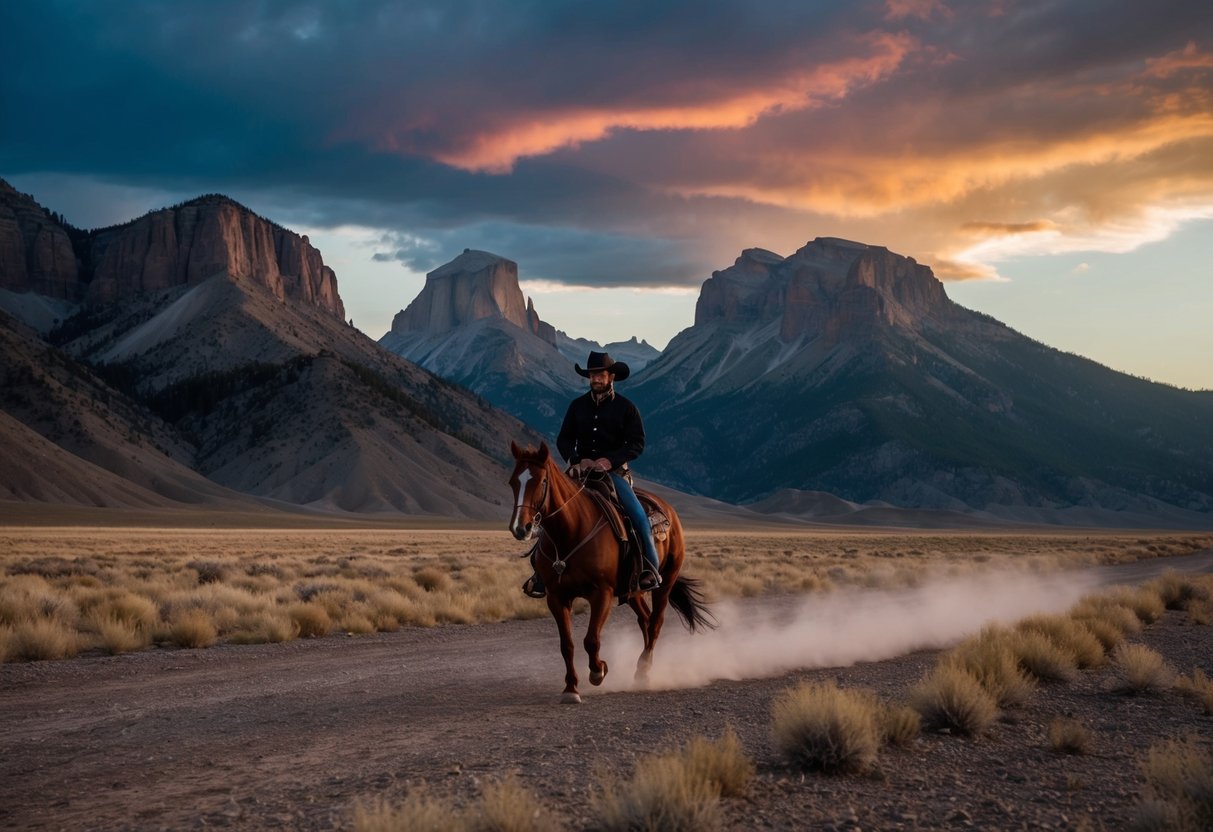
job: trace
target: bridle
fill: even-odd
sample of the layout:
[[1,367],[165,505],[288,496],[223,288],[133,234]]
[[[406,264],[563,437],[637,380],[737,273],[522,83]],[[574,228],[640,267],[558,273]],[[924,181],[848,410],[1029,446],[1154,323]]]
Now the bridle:
[[[545,470],[542,488],[542,495],[537,503],[523,503],[521,494],[516,508],[529,508],[532,512],[532,523],[537,539],[533,548],[521,556],[527,557],[533,554],[543,554],[542,522],[556,516],[584,491],[588,483],[588,478],[583,477],[577,490],[565,500],[553,511],[545,517],[542,513],[542,508],[548,501],[550,489],[550,476]],[[557,551],[551,558],[553,568],[559,580],[572,556],[592,539],[608,523],[603,515],[592,529],[561,559]]]

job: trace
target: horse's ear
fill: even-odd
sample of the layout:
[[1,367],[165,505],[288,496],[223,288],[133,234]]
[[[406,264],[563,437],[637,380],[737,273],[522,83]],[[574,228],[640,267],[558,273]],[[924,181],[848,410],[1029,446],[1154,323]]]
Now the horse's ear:
[[522,452],[518,445],[512,439],[510,444],[511,452],[515,460],[521,459]]
[[550,450],[546,442],[541,442],[539,450],[539,460],[540,464],[545,464],[548,460],[550,456]]

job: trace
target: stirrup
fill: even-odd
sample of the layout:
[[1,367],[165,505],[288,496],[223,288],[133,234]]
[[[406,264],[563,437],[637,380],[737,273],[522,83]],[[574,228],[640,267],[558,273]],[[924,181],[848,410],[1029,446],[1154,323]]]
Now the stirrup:
[[638,581],[638,587],[640,591],[647,592],[659,588],[662,582],[660,574],[650,569],[645,569],[640,575]]
[[529,597],[542,599],[546,597],[546,590],[543,585],[537,574],[534,574],[526,580],[522,586],[523,593]]

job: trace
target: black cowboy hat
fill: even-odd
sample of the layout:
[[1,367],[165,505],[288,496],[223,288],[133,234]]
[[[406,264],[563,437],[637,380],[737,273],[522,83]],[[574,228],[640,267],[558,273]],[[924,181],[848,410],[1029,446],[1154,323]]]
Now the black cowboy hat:
[[626,363],[612,360],[608,353],[590,351],[586,369],[575,363],[575,372],[584,377],[588,377],[591,372],[604,370],[614,374],[616,382],[624,380],[630,375],[630,369]]

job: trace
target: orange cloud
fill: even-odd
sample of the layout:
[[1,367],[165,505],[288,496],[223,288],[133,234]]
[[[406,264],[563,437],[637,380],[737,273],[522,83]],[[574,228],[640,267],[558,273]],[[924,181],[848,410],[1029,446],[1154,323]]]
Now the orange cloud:
[[1057,231],[1057,224],[1049,220],[1038,220],[1039,221],[1013,223],[979,222],[966,222],[961,227],[962,231],[972,232],[984,236],[1012,236],[1042,232]]
[[1174,51],[1159,58],[1146,59],[1147,69],[1145,74],[1150,77],[1167,78],[1185,70],[1200,69],[1213,69],[1213,53],[1203,52],[1196,46],[1195,42],[1190,41],[1183,49]]
[[[430,154],[447,165],[474,172],[509,173],[519,158],[545,155],[555,151],[602,139],[615,130],[719,130],[744,128],[772,113],[804,110],[846,97],[853,89],[887,79],[919,44],[908,34],[875,33],[864,38],[868,53],[834,62],[785,78],[767,88],[724,95],[715,100],[682,106],[598,107],[530,114],[527,119],[506,124],[470,137],[457,146]],[[388,145],[394,149],[408,148],[407,136],[392,136]]]

